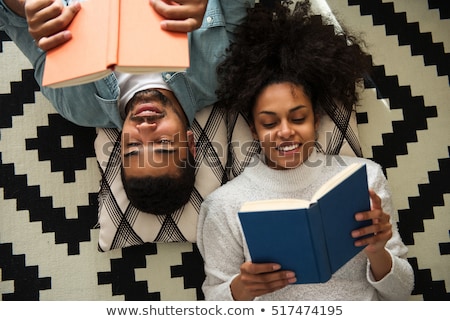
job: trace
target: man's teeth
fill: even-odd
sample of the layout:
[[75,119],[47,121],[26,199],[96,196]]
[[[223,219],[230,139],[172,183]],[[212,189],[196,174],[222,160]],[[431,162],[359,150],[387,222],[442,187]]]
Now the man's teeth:
[[154,111],[146,110],[141,112],[137,115],[144,116],[149,115],[153,115],[158,114]]
[[290,145],[280,146],[279,145],[278,150],[285,152],[291,151],[299,147],[299,144],[292,144],[294,145]]

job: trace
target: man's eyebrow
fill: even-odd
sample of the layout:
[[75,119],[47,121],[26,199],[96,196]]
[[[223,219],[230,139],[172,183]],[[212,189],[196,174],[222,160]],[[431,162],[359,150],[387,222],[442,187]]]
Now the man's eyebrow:
[[156,153],[167,154],[175,153],[176,151],[176,149],[166,149],[160,148],[158,149],[154,149],[155,154]]
[[[163,154],[172,154],[176,152],[180,148],[175,147],[173,148],[154,148],[153,151],[154,153]],[[132,156],[136,156],[140,154],[142,152],[142,148],[137,148],[139,149],[132,150],[131,152],[125,153],[123,155],[124,158],[128,158]]]
[[139,154],[139,150],[133,150],[133,151],[126,153],[124,153],[124,158],[128,158],[132,156],[135,156]]
[[[159,149],[154,149],[155,154],[156,153],[163,154],[172,154],[176,152],[176,149],[171,149],[157,148]],[[138,150],[134,150],[130,152],[126,153],[124,153],[124,158],[128,158],[130,157],[139,155],[141,152],[141,150],[139,148]]]

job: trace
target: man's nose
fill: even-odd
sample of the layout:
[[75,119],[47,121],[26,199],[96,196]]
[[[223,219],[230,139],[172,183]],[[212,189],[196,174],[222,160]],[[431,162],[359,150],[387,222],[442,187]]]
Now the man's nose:
[[149,122],[145,121],[136,125],[136,129],[137,128],[139,132],[144,133],[146,132],[155,130],[157,127],[157,123],[155,122]]

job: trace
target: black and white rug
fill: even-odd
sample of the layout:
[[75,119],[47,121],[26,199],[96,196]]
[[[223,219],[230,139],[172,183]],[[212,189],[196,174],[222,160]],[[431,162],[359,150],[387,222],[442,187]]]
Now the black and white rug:
[[[98,250],[98,229],[94,228],[97,222],[100,173],[94,151],[95,129],[78,127],[62,119],[43,97],[34,81],[31,66],[4,33],[0,33],[0,300],[202,300],[201,284],[204,276],[202,261],[194,243],[152,243],[104,252]],[[409,249],[409,259],[415,270],[416,285],[410,300],[450,300],[450,89],[450,17],[449,2],[434,0],[397,1],[365,0],[334,0],[328,2],[335,15],[349,27],[362,32],[377,67],[371,89],[367,90],[357,111],[359,133],[364,155],[382,164],[394,193],[394,201],[399,213],[399,230]]]

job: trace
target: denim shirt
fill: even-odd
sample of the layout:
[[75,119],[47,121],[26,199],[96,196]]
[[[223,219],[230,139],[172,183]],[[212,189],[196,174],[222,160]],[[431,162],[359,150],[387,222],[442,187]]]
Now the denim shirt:
[[[247,8],[254,6],[254,0],[209,0],[201,28],[189,33],[190,66],[187,70],[182,72],[162,73],[163,78],[173,91],[184,110],[190,122],[192,122],[197,111],[216,102],[215,91],[217,87],[216,67],[223,59],[234,29],[245,17]],[[63,117],[80,126],[122,129],[123,122],[118,109],[118,99],[120,91],[116,77],[112,73],[103,79],[90,83],[77,86],[58,88],[41,87],[41,91]],[[28,30],[26,20],[16,15],[0,0],[0,30],[4,30],[26,56],[33,66],[37,82],[41,85],[45,58],[45,53],[37,47]]]

